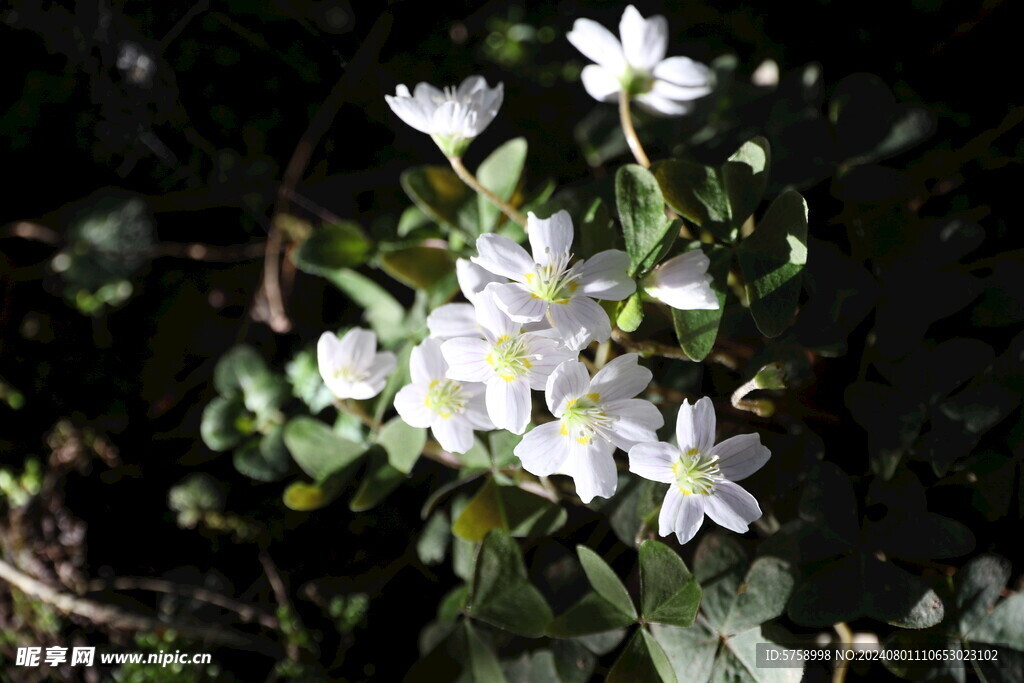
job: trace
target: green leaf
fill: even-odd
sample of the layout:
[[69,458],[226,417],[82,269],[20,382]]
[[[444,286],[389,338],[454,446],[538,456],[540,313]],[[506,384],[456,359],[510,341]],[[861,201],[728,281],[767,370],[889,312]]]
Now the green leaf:
[[328,279],[346,294],[352,301],[363,309],[365,319],[377,335],[382,345],[388,346],[408,335],[404,325],[405,309],[392,295],[374,281],[351,269],[339,269],[327,275]]
[[350,502],[349,507],[353,512],[360,512],[373,508],[399,486],[406,479],[406,473],[396,469],[389,464],[387,455],[381,448],[375,447],[369,450],[367,467],[356,493]]
[[710,354],[716,340],[724,311],[728,287],[727,283],[732,254],[732,249],[718,245],[700,245],[710,260],[708,271],[712,279],[712,288],[715,293],[720,308],[712,310],[685,310],[671,309],[676,333],[681,347],[692,360],[701,361]]
[[[505,202],[509,202],[513,197],[519,185],[526,159],[528,146],[525,138],[520,137],[510,140],[496,149],[482,162],[477,170],[477,180],[485,187]],[[478,196],[479,230],[478,234],[493,232],[501,215],[501,211],[483,196]]]
[[438,681],[451,681],[459,683],[472,683],[485,682],[504,683],[506,680],[496,655],[480,637],[469,620],[464,619],[461,623],[452,628],[448,636],[412,667],[403,680],[409,683],[434,683]]
[[290,420],[284,429],[284,440],[293,458],[303,471],[316,481],[321,483],[356,462],[366,450],[366,446],[343,439],[337,435],[327,426],[321,422],[312,418],[301,416]]
[[340,221],[323,225],[312,233],[299,247],[292,252],[292,260],[299,269],[315,275],[327,275],[338,269],[356,267],[365,262],[374,245],[358,225],[350,221]]
[[423,246],[413,246],[381,253],[378,260],[382,269],[399,282],[413,289],[422,290],[429,289],[436,286],[451,275],[455,267],[455,258],[448,249]]
[[1003,645],[1019,651],[1024,651],[1024,593],[1017,593],[1000,602],[989,615],[972,629],[968,636],[971,641],[976,642],[997,645]]
[[731,220],[733,229],[738,230],[757,208],[767,185],[771,154],[768,141],[762,137],[756,137],[746,143],[728,159],[722,168],[721,175],[730,206]]
[[382,427],[377,436],[377,442],[386,451],[389,464],[395,469],[406,474],[410,472],[421,454],[426,443],[427,437],[426,429],[409,426],[399,417],[395,417]]
[[739,632],[756,627],[783,614],[794,584],[793,571],[787,562],[775,557],[762,557],[752,563],[743,580],[734,593],[734,597],[721,627],[721,631],[726,634]]
[[583,257],[588,258],[601,251],[621,247],[621,244],[617,243],[618,231],[607,206],[599,196],[598,198],[594,199],[583,215],[578,225],[578,230]]
[[637,681],[663,681],[667,683],[675,683],[677,678],[667,656],[662,648],[646,629],[640,627],[634,634],[609,672],[605,683],[633,683]]
[[584,595],[582,599],[561,613],[548,628],[548,635],[554,638],[574,638],[626,628],[636,622],[636,617],[631,616],[606,600],[596,593],[591,592]]
[[626,628],[635,622],[636,618],[625,613],[618,607],[594,592],[589,592],[579,601],[554,620],[547,629],[548,635],[558,638],[572,638]]
[[243,387],[244,402],[247,409],[262,417],[272,414],[284,405],[291,396],[291,387],[283,377],[268,371],[264,375],[257,376],[246,382]]
[[730,242],[735,239],[737,232],[732,226],[731,208],[720,170],[676,158],[653,163],[652,170],[667,203],[676,213],[722,240]]
[[417,557],[426,565],[436,565],[444,560],[450,540],[451,533],[447,513],[442,510],[438,510],[428,518],[416,543]]
[[253,440],[235,451],[233,455],[233,463],[236,469],[244,475],[261,482],[272,482],[278,480],[288,473],[291,464],[288,452],[283,441],[283,430],[281,426],[276,426],[259,440]]
[[457,536],[467,541],[476,542],[482,541],[492,529],[508,530],[508,526],[499,488],[491,477],[487,477],[483,485],[454,521],[452,527],[452,532]]
[[625,332],[632,332],[636,330],[642,322],[644,317],[642,293],[637,291],[618,306],[618,312],[616,318],[616,325]]
[[243,394],[246,386],[250,385],[255,381],[264,377],[270,372],[263,358],[254,348],[244,345],[234,347],[220,358],[214,370],[214,386],[221,395],[230,397]]
[[477,234],[480,221],[475,193],[463,183],[450,168],[438,166],[424,166],[407,170],[401,174],[400,182],[407,195],[424,213],[442,225],[461,231],[469,236]]
[[213,399],[204,409],[201,420],[200,431],[203,442],[213,451],[222,452],[230,449],[237,445],[247,433],[251,433],[252,427],[246,427],[250,419],[243,405],[238,399],[219,396]]
[[640,545],[639,552],[642,614],[646,621],[687,627],[693,623],[701,600],[701,588],[678,554],[666,545],[653,540],[646,540]]
[[285,366],[286,376],[291,384],[293,395],[303,401],[315,415],[333,403],[333,396],[325,384],[319,372],[318,363],[315,351],[307,348],[294,355],[296,356]]
[[699,622],[687,628],[657,624],[652,624],[650,628],[652,633],[665,652],[678,678],[685,681],[709,681],[719,647],[722,641],[719,635],[709,630]]
[[778,197],[771,205],[753,233],[742,242],[738,250],[739,261],[745,281],[745,288],[753,317],[760,331],[767,337],[776,337],[788,327],[797,307],[800,293],[802,272],[807,260],[807,206],[802,196],[794,191],[787,191]]
[[542,636],[552,620],[551,610],[538,590],[529,583],[518,544],[508,533],[500,530],[492,530],[481,544],[472,581],[467,608],[471,616],[518,635],[534,638]]
[[975,625],[988,616],[1011,575],[1011,567],[1008,561],[996,555],[986,554],[973,559],[958,571],[955,576],[957,588],[956,595],[956,604],[959,616],[959,631],[967,635]]
[[627,252],[631,261],[629,275],[634,276],[651,268],[667,250],[665,242],[674,239],[673,228],[678,234],[678,226],[665,216],[665,201],[656,178],[647,170],[637,165],[631,164],[620,168],[616,175],[616,200]]
[[290,509],[297,511],[311,511],[322,507],[329,502],[330,497],[317,485],[300,482],[294,482],[288,486],[283,495],[284,504]]
[[[506,430],[496,430],[488,433],[487,436],[490,454],[491,466],[497,469],[503,468],[507,466],[518,462],[518,458],[514,454],[515,447],[519,444],[523,437]],[[464,460],[468,466],[469,461]]]
[[577,551],[582,567],[595,591],[602,597],[632,619],[636,619],[637,615],[633,602],[626,588],[611,567],[595,552],[583,545],[577,545]]
[[489,476],[477,493],[453,523],[452,530],[459,538],[478,543],[491,529],[502,529],[517,537],[548,535],[562,526],[568,515],[562,507],[546,499],[515,487],[500,486]]

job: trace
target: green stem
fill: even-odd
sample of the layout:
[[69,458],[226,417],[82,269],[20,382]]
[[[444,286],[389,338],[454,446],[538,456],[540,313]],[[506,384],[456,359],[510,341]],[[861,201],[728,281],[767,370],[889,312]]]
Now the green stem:
[[651,163],[640,141],[635,129],[632,119],[630,107],[630,94],[624,89],[620,90],[619,107],[619,112],[621,125],[629,147],[638,164],[645,168],[650,168]]
[[486,199],[500,210],[511,220],[525,229],[527,224],[526,218],[520,212],[482,185],[464,165],[459,157],[452,156],[448,158],[452,168],[464,183]]

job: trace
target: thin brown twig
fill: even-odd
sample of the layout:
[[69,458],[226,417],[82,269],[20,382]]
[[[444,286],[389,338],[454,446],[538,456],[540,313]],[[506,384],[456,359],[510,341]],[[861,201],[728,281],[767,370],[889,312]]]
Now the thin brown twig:
[[286,212],[288,201],[305,172],[314,151],[323,137],[328,131],[338,112],[347,101],[364,72],[374,63],[390,31],[393,18],[387,10],[380,15],[344,72],[312,119],[297,144],[283,174],[266,245],[263,278],[256,296],[265,300],[268,308],[266,321],[275,332],[286,332],[291,329],[291,322],[285,310],[280,278],[280,256],[284,242],[277,216]]
[[[267,551],[260,551],[259,559],[279,605],[293,614],[297,620],[299,618],[294,612],[285,584],[275,564]],[[290,637],[286,642],[286,651],[290,660],[297,661],[300,655],[299,645]]]
[[64,613],[85,618],[96,624],[137,632],[160,632],[172,630],[187,638],[239,647],[251,647],[255,641],[253,637],[219,625],[213,626],[167,621],[139,613],[129,612],[119,607],[90,600],[59,590],[32,577],[0,558],[0,578],[26,594]]
[[145,591],[170,594],[193,599],[219,607],[235,613],[245,622],[256,622],[268,628],[276,630],[280,627],[276,618],[255,606],[205,588],[176,583],[166,580],[147,577],[118,577],[108,580],[98,580],[90,582],[89,591],[113,590],[124,591]]

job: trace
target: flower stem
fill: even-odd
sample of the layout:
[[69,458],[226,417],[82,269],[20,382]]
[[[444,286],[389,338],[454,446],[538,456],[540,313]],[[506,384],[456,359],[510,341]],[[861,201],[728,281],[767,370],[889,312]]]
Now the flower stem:
[[762,388],[757,384],[756,376],[736,389],[731,397],[731,402],[734,407],[738,409],[754,413],[760,417],[770,417],[774,412],[774,404],[768,400],[746,400],[746,396],[756,390]]
[[511,220],[526,229],[526,218],[520,212],[482,185],[464,165],[459,157],[453,156],[448,158],[452,168],[463,182],[499,209]]
[[619,106],[620,122],[629,147],[638,164],[645,168],[650,168],[651,163],[640,141],[633,124],[630,107],[630,96],[626,89],[620,90]]

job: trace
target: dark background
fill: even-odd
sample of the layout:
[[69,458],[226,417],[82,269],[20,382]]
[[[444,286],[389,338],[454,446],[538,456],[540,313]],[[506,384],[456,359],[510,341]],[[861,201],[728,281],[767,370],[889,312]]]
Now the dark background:
[[[163,254],[130,275],[135,292],[123,305],[88,316],[75,309],[50,264],[76,212],[106,194],[143,196],[160,243],[238,246],[264,241],[284,170],[311,123],[383,12],[392,20],[378,58],[342,89],[343,103],[313,150],[288,210],[307,219],[328,212],[384,233],[408,202],[397,181],[410,165],[443,161],[428,138],[396,121],[382,99],[398,83],[453,83],[474,72],[506,85],[502,113],[467,155],[471,169],[500,142],[521,134],[529,140],[529,183],[551,177],[563,185],[608,171],[590,167],[574,141],[574,126],[596,106],[574,78],[586,61],[563,38],[576,16],[615,26],[622,6],[597,2],[375,3],[228,0],[208,2],[15,2],[0,10],[0,45],[5,85],[0,94],[0,156],[5,170],[0,239],[0,377],[25,395],[18,412],[0,404],[0,465],[17,469],[29,455],[52,461],[54,425],[66,419],[85,446],[54,484],[62,501],[55,516],[82,533],[39,537],[40,544],[61,546],[41,560],[52,577],[61,563],[80,576],[171,576],[190,583],[211,572],[222,591],[273,605],[258,550],[265,547],[295,595],[308,582],[331,576],[336,590],[368,592],[372,607],[355,631],[341,637],[326,627],[320,663],[338,677],[392,680],[416,660],[416,636],[453,578],[416,565],[407,546],[421,524],[417,513],[437,473],[422,470],[383,506],[361,516],[338,504],[307,516],[283,509],[277,487],[248,482],[197,438],[201,410],[214,394],[209,382],[216,359],[238,341],[256,345],[274,365],[313,342],[322,329],[355,320],[343,297],[316,278],[297,273],[286,305],[294,329],[279,335],[251,317],[262,270],[262,251],[224,263]],[[746,77],[767,57],[796,78],[807,63],[821,65],[821,87],[808,98],[743,112],[738,129],[768,134],[777,159],[771,189],[796,185],[808,198],[812,237],[852,250],[850,206],[887,201],[920,218],[970,215],[992,238],[974,257],[985,258],[1015,248],[1021,175],[1020,15],[1011,2],[921,0],[913,2],[694,3],[637,3],[642,14],[667,13],[671,30],[670,51],[706,62],[733,53]],[[859,71],[875,74],[901,102],[919,105],[933,113],[934,132],[921,143],[883,163],[892,173],[843,181],[832,176],[846,156],[842,135],[804,120],[807,108],[824,112],[838,82]],[[227,483],[231,509],[271,529],[254,544],[177,528],[165,502],[169,487],[197,468]],[[816,409],[843,416],[843,388],[856,376],[868,324],[850,334],[851,353],[828,361],[806,398]],[[844,420],[815,424],[831,459],[853,472],[864,470],[864,433]],[[994,524],[965,512],[980,542],[1020,561],[1020,548],[999,540],[1020,532],[1015,520]],[[138,84],[116,61],[128,42],[153,59],[152,71]],[[217,660],[238,674],[270,671],[272,658],[224,651]],[[689,131],[683,123],[674,138],[650,139],[648,153],[665,157]],[[328,623],[317,605],[298,597],[297,606],[311,629]],[[15,237],[12,227],[23,220],[52,229],[42,240]],[[722,156],[715,144],[693,144],[687,151],[707,162]],[[982,334],[999,350],[1014,330],[993,327]],[[522,23],[543,31],[526,41],[508,27]],[[9,519],[3,550],[8,559],[22,549],[12,538]],[[89,433],[109,446],[107,462],[96,454]],[[80,621],[76,628],[96,643],[105,639]],[[852,119],[870,127],[870,103]]]

